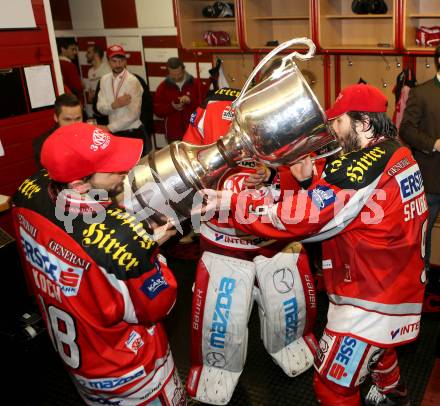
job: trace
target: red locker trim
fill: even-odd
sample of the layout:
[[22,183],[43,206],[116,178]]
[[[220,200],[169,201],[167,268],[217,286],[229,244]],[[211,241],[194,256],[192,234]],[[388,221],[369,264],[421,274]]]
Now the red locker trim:
[[177,48],[178,45],[177,36],[144,36],[143,38],[142,36],[143,47],[146,48]]
[[335,92],[336,98],[338,94],[339,95],[341,88],[341,68],[340,57],[339,55],[335,55],[334,60],[335,58]]
[[167,76],[168,72],[167,70],[166,63],[147,62],[146,64],[148,77],[149,76],[158,77],[163,77]]
[[235,5],[236,31],[237,29],[237,39],[239,46],[242,50],[247,50],[249,49],[246,43],[245,39],[245,35],[244,24],[245,24],[244,17],[244,9],[243,2],[239,1],[237,1]]
[[179,48],[183,48],[181,37],[181,28],[180,21],[178,17],[179,13],[180,14],[179,10],[180,10],[179,6],[179,2],[177,0],[173,0],[173,7],[175,23],[177,30],[177,45]]
[[212,62],[212,52],[203,51],[197,50],[187,50],[180,48],[179,47],[178,52],[179,57],[182,61],[189,62]]
[[319,16],[318,9],[317,0],[312,0],[311,3],[311,7],[310,14],[311,22],[312,40],[315,44],[317,48],[317,52],[321,50],[321,47],[319,41],[319,37],[318,20]]
[[104,24],[104,28],[138,28],[135,0],[126,0],[122,1],[118,0],[101,0],[101,4],[103,16]]
[[91,45],[97,45],[100,47],[105,51],[107,47],[106,38],[107,37],[78,37],[77,39],[79,51],[87,51],[87,48]]
[[128,65],[141,65],[143,64],[141,52],[137,51],[133,51],[127,50],[126,51],[128,55],[127,62]]
[[72,30],[72,23],[69,4],[68,0],[50,0],[50,4],[52,15],[53,22],[55,30]]

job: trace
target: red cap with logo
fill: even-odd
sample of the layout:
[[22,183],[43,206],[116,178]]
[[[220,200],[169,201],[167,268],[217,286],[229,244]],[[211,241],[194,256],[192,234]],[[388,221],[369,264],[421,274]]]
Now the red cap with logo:
[[326,115],[329,120],[332,120],[340,116],[345,113],[352,111],[369,112],[386,112],[388,103],[387,98],[380,90],[375,87],[368,84],[357,84],[346,87],[342,90],[335,101],[332,107],[326,111]]
[[107,54],[107,58],[109,59],[115,56],[119,56],[126,57],[126,53],[123,47],[117,44],[115,44],[108,47],[106,52]]
[[43,144],[41,155],[42,166],[47,169],[49,175],[53,180],[64,183],[68,183],[91,175],[98,172],[110,173],[117,172],[127,172],[133,168],[140,158],[143,146],[142,140],[115,136],[101,129],[87,123],[77,123],[61,127],[49,136]]

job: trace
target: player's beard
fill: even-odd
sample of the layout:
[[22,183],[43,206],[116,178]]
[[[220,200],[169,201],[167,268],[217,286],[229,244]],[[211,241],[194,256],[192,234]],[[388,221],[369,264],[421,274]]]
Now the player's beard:
[[360,139],[359,135],[355,129],[354,128],[350,128],[348,135],[342,138],[340,138],[339,142],[341,146],[344,153],[349,153],[360,149],[361,147]]
[[112,71],[114,75],[119,75],[124,69],[124,67],[114,67],[116,68],[112,68]]
[[114,186],[114,187],[107,189],[108,197],[113,200],[113,198],[114,198],[122,192],[124,191],[124,185],[122,181],[120,184]]

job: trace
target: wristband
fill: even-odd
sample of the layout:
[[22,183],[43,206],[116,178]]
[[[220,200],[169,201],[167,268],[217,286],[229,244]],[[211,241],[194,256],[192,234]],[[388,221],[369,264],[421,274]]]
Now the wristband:
[[298,181],[298,182],[302,189],[308,189],[312,183],[313,176],[309,178],[301,181]]
[[277,174],[277,170],[276,170],[273,168],[269,167],[268,169],[270,170],[270,175],[267,181],[263,182],[263,184],[267,186],[272,185],[274,179]]

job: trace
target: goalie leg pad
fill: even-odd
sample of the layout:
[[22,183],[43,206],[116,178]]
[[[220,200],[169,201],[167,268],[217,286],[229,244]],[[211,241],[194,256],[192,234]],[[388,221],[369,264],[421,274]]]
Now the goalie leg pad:
[[298,338],[277,352],[270,354],[274,360],[283,370],[289,377],[294,377],[299,375],[313,366],[317,346],[317,342],[312,332],[307,335],[299,338]]
[[236,386],[241,373],[242,372],[232,372],[219,368],[202,365],[204,366],[192,367],[190,370],[187,382],[187,392],[191,397],[204,403],[216,405],[225,405],[229,403]]
[[259,287],[254,289],[254,296],[259,306],[259,311],[261,327],[261,335],[266,349],[276,362],[288,376],[296,376],[313,366],[314,344],[312,339],[305,341],[300,338],[306,334],[310,337],[310,333],[316,317],[316,297],[307,257],[303,249],[299,248],[294,251],[281,252],[270,258],[259,256],[254,259]]
[[229,402],[243,368],[246,356],[248,332],[247,325],[253,301],[252,291],[255,277],[255,271],[253,262],[211,253],[205,251],[198,265],[193,300],[191,343],[191,369],[187,384],[187,391],[191,397],[203,402],[213,404],[225,404]]

